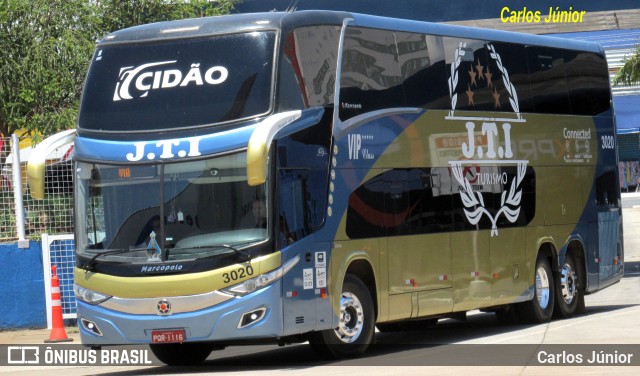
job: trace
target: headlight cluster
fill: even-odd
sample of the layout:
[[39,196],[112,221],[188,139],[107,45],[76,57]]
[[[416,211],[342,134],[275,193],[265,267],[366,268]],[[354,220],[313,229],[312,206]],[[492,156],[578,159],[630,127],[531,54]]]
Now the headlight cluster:
[[259,276],[221,290],[222,291],[237,296],[244,296],[269,285],[280,279],[299,262],[300,258],[299,256],[295,256],[295,257],[286,262],[279,268]]
[[112,297],[111,296],[105,295],[80,286],[74,284],[74,292],[77,299],[92,305],[96,305]]

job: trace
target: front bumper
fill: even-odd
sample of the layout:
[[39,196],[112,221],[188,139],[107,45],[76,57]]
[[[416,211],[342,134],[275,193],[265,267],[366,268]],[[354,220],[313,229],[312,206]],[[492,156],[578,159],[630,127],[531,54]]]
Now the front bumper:
[[[214,341],[254,339],[279,337],[283,335],[282,289],[280,280],[271,285],[246,296],[229,300],[225,302],[191,312],[170,315],[152,314],[136,314],[124,313],[105,308],[99,305],[92,305],[79,301],[77,309],[81,340],[83,344],[88,345],[143,344],[152,342],[152,330],[184,329],[186,338],[185,342],[200,341]],[[244,314],[262,309],[266,312],[262,318],[245,327],[238,328]],[[86,323],[95,325],[94,331],[87,328]],[[159,303],[164,298],[157,298]],[[172,301],[168,296],[167,301]]]

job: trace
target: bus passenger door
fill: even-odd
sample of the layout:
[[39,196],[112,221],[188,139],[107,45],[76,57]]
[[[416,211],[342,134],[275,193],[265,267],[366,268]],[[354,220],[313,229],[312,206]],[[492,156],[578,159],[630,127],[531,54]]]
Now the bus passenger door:
[[288,258],[298,255],[301,261],[283,279],[283,291],[284,335],[303,333],[315,329],[316,325],[316,289],[325,282],[323,280],[317,281],[316,270],[316,255],[324,251],[324,256],[328,254],[325,249],[314,248],[317,246],[310,235],[310,227],[307,201],[308,183],[308,170],[300,169],[278,169],[277,194],[278,194],[276,216],[274,221],[278,235],[278,246]]

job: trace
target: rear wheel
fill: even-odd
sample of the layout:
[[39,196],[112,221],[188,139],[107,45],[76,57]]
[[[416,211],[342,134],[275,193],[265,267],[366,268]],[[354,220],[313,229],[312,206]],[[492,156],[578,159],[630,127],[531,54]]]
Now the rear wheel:
[[545,256],[540,254],[536,261],[534,287],[534,295],[532,300],[527,302],[521,303],[517,306],[517,314],[521,322],[532,323],[537,323],[548,322],[551,318],[554,310],[555,294],[554,283],[552,271],[548,260]]
[[210,354],[212,350],[210,345],[202,343],[184,343],[180,344],[177,343],[173,344],[151,344],[150,347],[154,355],[162,362],[168,365],[174,366],[191,365],[196,365],[202,363]]
[[344,280],[340,302],[339,322],[337,328],[314,333],[309,341],[315,351],[324,357],[345,358],[356,357],[362,355],[374,341],[375,331],[374,327],[375,317],[372,298],[368,289],[360,279],[348,273]]
[[576,267],[576,263],[571,255],[567,254],[563,264],[556,276],[555,284],[556,288],[556,298],[555,313],[557,316],[566,318],[571,317],[575,314],[580,301],[582,299],[581,292],[579,288],[579,272]]

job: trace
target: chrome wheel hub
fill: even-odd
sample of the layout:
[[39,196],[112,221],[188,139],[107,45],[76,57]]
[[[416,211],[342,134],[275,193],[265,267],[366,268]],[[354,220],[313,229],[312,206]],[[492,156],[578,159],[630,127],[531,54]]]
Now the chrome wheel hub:
[[341,342],[346,343],[351,343],[357,340],[361,333],[362,333],[364,321],[364,313],[361,302],[359,300],[355,295],[349,292],[343,292],[340,303],[340,310],[339,323],[338,327],[335,331],[336,335]]
[[576,292],[576,273],[569,264],[564,264],[561,270],[560,278],[561,290],[563,299],[566,304],[571,304],[575,298]]
[[543,267],[538,267],[536,271],[535,285],[536,291],[537,300],[539,305],[542,309],[546,309],[550,302],[550,288],[549,277],[546,271]]

